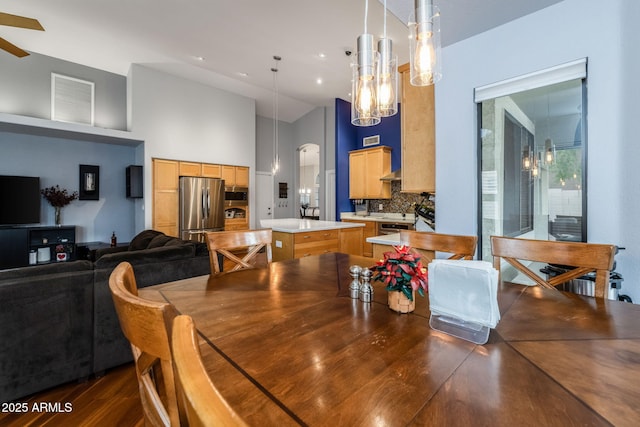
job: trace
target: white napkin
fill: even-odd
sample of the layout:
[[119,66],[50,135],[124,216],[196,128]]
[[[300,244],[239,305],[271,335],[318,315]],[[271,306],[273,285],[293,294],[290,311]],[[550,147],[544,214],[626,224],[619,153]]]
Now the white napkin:
[[500,314],[497,299],[498,272],[488,261],[435,259],[428,265],[429,295],[430,309],[432,313],[449,316],[491,328],[495,328],[500,318]]

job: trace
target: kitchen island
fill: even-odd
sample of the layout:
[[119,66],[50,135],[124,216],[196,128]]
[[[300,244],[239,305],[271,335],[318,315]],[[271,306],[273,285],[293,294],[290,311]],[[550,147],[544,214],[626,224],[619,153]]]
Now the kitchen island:
[[261,228],[272,228],[272,249],[273,261],[279,261],[287,259],[297,258],[331,252],[341,252],[361,256],[364,241],[363,234],[364,223],[342,222],[289,218],[284,219],[260,220]]

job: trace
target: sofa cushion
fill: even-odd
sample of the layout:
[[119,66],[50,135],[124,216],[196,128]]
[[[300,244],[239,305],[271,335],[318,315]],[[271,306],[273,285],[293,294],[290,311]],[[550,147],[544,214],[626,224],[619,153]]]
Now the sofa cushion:
[[154,237],[149,243],[146,249],[151,249],[164,246],[170,241],[173,240],[178,240],[174,237],[172,237],[162,234]]
[[130,251],[147,249],[148,245],[155,237],[161,235],[165,235],[159,231],[153,230],[144,230],[134,237],[131,241],[128,248]]

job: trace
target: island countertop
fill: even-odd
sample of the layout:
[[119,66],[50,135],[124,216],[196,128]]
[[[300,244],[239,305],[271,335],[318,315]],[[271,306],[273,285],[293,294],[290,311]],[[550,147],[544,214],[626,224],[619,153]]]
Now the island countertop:
[[291,218],[285,218],[283,219],[269,219],[260,221],[261,227],[270,228],[274,231],[289,233],[296,233],[316,231],[364,227],[365,223],[340,222],[319,220],[315,220]]

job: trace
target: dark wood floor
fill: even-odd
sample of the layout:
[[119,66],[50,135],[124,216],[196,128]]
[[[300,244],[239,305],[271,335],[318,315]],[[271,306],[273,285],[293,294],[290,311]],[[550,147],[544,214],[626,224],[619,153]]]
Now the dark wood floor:
[[[23,414],[7,413],[0,412],[0,425],[4,427],[49,426],[115,426],[124,427],[128,426],[143,427],[144,423],[135,374],[134,364],[128,364],[108,371],[104,376],[81,383],[75,382],[59,387],[19,400],[28,404],[28,412]],[[51,409],[55,409],[58,402],[60,410],[70,409],[70,412],[46,412],[47,405]],[[43,412],[36,411],[42,405]]]

